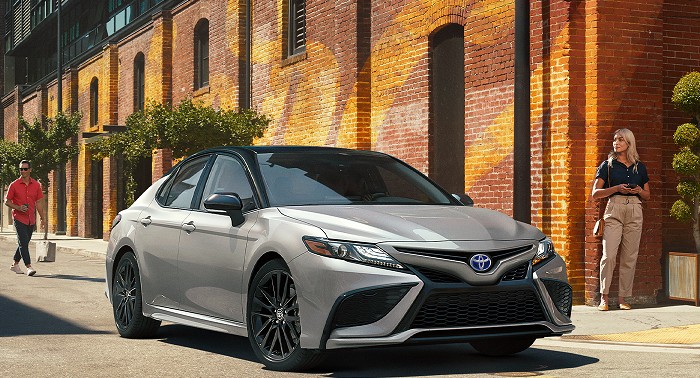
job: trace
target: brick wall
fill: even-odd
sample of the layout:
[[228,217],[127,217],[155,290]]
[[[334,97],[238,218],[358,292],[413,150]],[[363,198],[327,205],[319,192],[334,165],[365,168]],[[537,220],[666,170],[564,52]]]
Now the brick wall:
[[[403,159],[427,174],[430,167],[428,136],[430,121],[430,35],[451,22],[464,26],[465,68],[465,190],[482,206],[512,214],[514,1],[339,0],[307,2],[307,52],[288,58],[284,49],[286,22],[284,2],[253,2],[252,106],[272,118],[272,124],[257,144],[328,145],[385,151]],[[690,248],[689,225],[675,223],[667,213],[675,198],[677,178],[669,166],[675,147],[670,137],[678,124],[689,119],[670,105],[671,90],[679,78],[688,71],[700,69],[700,27],[696,23],[700,5],[681,0],[585,1],[552,0],[531,2],[531,125],[532,223],[551,236],[567,264],[577,303],[597,302],[600,241],[589,235],[599,210],[589,198],[595,170],[611,148],[612,131],[625,126],[636,132],[639,152],[651,175],[652,200],[645,204],[645,225],[635,287],[635,301],[654,302],[663,288],[664,251]],[[124,124],[133,109],[133,63],[137,53],[145,54],[146,100],[176,103],[189,96],[216,107],[238,108],[245,1],[191,0],[154,15],[150,22],[64,74],[64,108],[83,111],[81,131],[99,131],[89,127],[89,84],[94,76],[100,83],[100,124]],[[93,197],[89,187],[91,161],[83,148],[80,157],[68,165],[68,234],[88,235]],[[3,97],[5,138],[17,138],[17,116],[35,116],[56,111],[54,81],[46,89],[22,99],[18,91]],[[209,20],[210,52],[210,86],[194,91],[194,27],[200,19]],[[153,177],[154,181],[173,165],[170,151],[154,151]],[[116,210],[115,190],[102,192],[105,230]],[[104,188],[114,188],[116,163],[104,160]]]
[[678,147],[673,141],[672,137],[678,125],[691,121],[689,115],[675,109],[670,99],[675,85],[682,76],[693,71],[700,71],[700,24],[697,16],[700,12],[700,3],[678,0],[668,0],[664,2],[663,15],[663,45],[664,49],[663,62],[663,137],[661,145],[664,165],[659,173],[659,179],[664,185],[655,190],[662,199],[663,235],[663,248],[664,252],[673,251],[687,252],[695,251],[691,230],[689,224],[681,224],[669,215],[668,211],[674,202],[679,198],[676,189],[679,178],[671,166],[673,155],[678,151]]

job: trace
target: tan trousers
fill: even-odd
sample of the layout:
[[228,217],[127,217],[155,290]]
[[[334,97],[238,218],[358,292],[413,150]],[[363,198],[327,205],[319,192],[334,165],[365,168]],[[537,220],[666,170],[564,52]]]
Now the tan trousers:
[[616,258],[619,251],[620,257],[619,282],[619,297],[627,297],[631,296],[642,230],[643,218],[641,200],[636,196],[625,196],[617,195],[609,198],[604,215],[605,222],[602,245],[603,252],[600,264],[600,290],[602,294],[608,294],[609,292],[616,263]]

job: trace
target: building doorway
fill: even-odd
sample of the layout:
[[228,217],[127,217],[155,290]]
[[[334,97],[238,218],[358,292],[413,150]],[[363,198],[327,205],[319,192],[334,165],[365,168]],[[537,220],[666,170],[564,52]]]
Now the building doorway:
[[464,55],[464,29],[462,25],[456,24],[448,24],[433,33],[430,38],[430,77],[430,114],[429,137],[429,175],[432,179],[451,193],[459,194],[464,193],[465,171],[465,78]]

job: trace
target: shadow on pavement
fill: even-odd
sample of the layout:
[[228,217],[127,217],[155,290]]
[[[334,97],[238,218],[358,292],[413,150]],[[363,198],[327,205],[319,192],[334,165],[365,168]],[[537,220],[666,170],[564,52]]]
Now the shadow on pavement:
[[[532,347],[524,352],[509,357],[488,357],[479,354],[467,344],[448,344],[444,345],[363,348],[348,350],[333,350],[328,352],[327,360],[320,367],[306,373],[319,374],[331,377],[396,377],[464,374],[491,374],[507,376],[526,376],[545,375],[548,371],[581,367],[599,362],[597,358],[576,354],[549,350]],[[246,338],[179,325],[168,324],[161,327],[156,337],[165,343],[251,361],[258,362]]]
[[160,327],[158,332],[155,337],[165,343],[199,350],[240,359],[251,361],[257,361],[257,360],[251,348],[247,338],[228,334],[175,324],[168,324]]
[[0,308],[2,311],[2,318],[0,328],[0,337],[24,336],[29,335],[57,335],[80,334],[109,334],[109,332],[100,331],[96,331],[81,327],[63,319],[56,317],[51,314],[25,305],[15,301],[3,295],[0,295]]
[[84,281],[100,283],[105,282],[105,277],[100,278],[96,277],[89,277],[73,275],[58,274],[44,275],[36,274],[33,278],[40,278],[61,279],[65,280]]

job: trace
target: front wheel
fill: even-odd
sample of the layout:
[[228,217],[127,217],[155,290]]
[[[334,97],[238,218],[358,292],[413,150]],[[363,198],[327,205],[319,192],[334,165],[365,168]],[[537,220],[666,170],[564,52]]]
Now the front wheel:
[[133,253],[128,252],[119,260],[112,284],[112,297],[113,311],[116,327],[120,335],[127,338],[144,338],[149,337],[155,334],[160,326],[161,322],[144,316],[142,310],[142,298],[141,285],[138,264]]
[[496,339],[471,342],[472,347],[482,354],[490,356],[503,356],[515,354],[523,351],[529,348],[534,342],[536,338],[509,338],[505,339]]
[[254,277],[248,295],[247,323],[249,340],[256,355],[269,369],[281,371],[296,371],[312,368],[322,361],[323,356],[320,350],[302,349],[300,345],[301,326],[296,287],[288,267],[280,260],[273,260],[264,264]]

